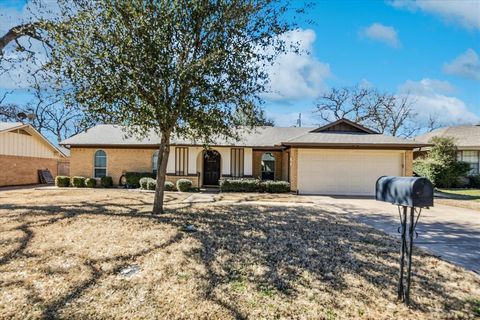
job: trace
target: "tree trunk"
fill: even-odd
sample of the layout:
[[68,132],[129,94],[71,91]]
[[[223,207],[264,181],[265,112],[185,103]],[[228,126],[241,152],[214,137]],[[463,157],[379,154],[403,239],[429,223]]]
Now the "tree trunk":
[[162,133],[161,143],[160,143],[158,159],[157,164],[157,175],[156,179],[157,183],[156,185],[154,202],[152,214],[162,214],[164,211],[163,205],[164,203],[164,192],[166,176],[166,171],[170,150],[170,132]]

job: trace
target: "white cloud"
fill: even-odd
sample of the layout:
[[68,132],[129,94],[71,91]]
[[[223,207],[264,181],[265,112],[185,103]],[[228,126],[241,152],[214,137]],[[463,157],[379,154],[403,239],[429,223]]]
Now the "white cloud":
[[480,117],[470,111],[464,101],[451,95],[455,92],[455,88],[451,84],[446,81],[442,81],[433,79],[423,79],[419,81],[415,81],[407,80],[400,88],[399,95],[408,94],[413,100],[415,109],[419,116],[419,121],[427,121],[431,115],[438,117],[439,122],[451,125],[465,123],[478,123]]
[[377,41],[382,42],[394,48],[400,47],[400,42],[398,38],[398,34],[394,27],[384,25],[380,23],[375,23],[361,30],[360,35],[373,40]]
[[420,10],[440,16],[448,21],[457,23],[467,28],[480,29],[480,1],[476,0],[440,0],[436,1],[430,0],[394,0],[390,3],[397,8],[403,8],[411,10]]
[[457,57],[451,62],[444,65],[443,69],[445,73],[449,74],[456,75],[467,78],[476,80],[480,80],[480,59],[477,53],[473,49],[469,49],[464,53]]
[[318,61],[312,56],[313,46],[316,36],[314,31],[309,29],[300,29],[288,32],[282,36],[287,48],[292,45],[298,45],[298,52],[288,52],[278,57],[274,65],[267,68],[270,81],[270,89],[268,93],[264,94],[264,98],[272,100],[299,100],[317,97],[321,91],[325,89],[324,81],[331,76],[331,71],[328,64]]
[[374,85],[368,80],[364,78],[362,78],[359,83],[360,84],[358,84],[360,88],[365,89],[369,89],[374,88]]

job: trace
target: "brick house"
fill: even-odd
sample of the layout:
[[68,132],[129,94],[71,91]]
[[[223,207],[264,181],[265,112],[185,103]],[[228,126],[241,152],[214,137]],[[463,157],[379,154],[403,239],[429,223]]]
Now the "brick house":
[[64,170],[63,174],[68,174],[68,157],[64,154],[29,124],[0,122],[0,186],[7,186],[33,184],[39,183],[39,179],[37,170],[49,169],[53,176],[57,176],[59,168]]
[[[480,174],[480,125],[463,125],[461,126],[453,126],[440,128],[419,136],[415,138],[415,141],[422,143],[429,143],[433,137],[446,137],[453,138],[454,142],[457,147],[457,159],[468,163],[470,167],[470,175],[476,175]],[[414,157],[416,158],[424,156],[428,153],[429,147],[425,147],[414,150]]]
[[[283,180],[291,182],[291,190],[306,194],[373,195],[375,182],[381,175],[412,175],[413,149],[425,145],[412,141],[380,134],[348,120],[343,119],[319,128],[277,127],[258,127],[251,130],[243,130],[239,141],[218,138],[205,149],[201,141],[195,141],[176,138],[172,139],[167,169],[167,180],[174,182],[181,178],[187,178],[193,181],[195,186],[217,186],[221,177],[254,177],[266,180]],[[99,125],[61,142],[71,153],[71,175],[99,178],[106,175],[112,176],[114,183],[119,183],[121,177],[126,171],[146,172],[156,172],[159,137],[155,134],[149,134],[143,139],[127,136],[121,127],[113,125]]]

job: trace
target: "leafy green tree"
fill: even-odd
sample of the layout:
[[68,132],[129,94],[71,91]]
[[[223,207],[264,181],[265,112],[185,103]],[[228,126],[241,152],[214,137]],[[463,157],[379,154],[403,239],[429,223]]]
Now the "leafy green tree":
[[[137,0],[125,1],[100,0],[96,1],[75,1],[76,6],[63,6],[64,24],[58,20],[48,32],[55,46],[52,55],[52,67],[62,79],[68,79],[67,96],[80,103],[88,114],[99,119],[109,118],[112,122],[126,126],[130,135],[142,136],[153,131],[160,135],[157,183],[153,214],[163,213],[164,184],[171,139],[173,135],[202,139],[207,145],[215,135],[238,138],[237,128],[246,124],[256,124],[260,93],[266,90],[269,80],[264,68],[273,62],[277,55],[289,49],[279,35],[293,28],[293,24],[283,19],[288,8],[281,0],[187,0],[173,1],[165,0],[153,1]],[[238,110],[248,110],[240,118]]]
[[239,124],[243,124],[245,126],[253,125],[258,126],[275,126],[275,123],[273,119],[267,117],[264,110],[252,105],[253,106],[248,106],[242,109],[237,109],[235,116],[238,120]]
[[450,187],[455,185],[459,179],[466,176],[470,169],[468,164],[457,160],[457,148],[453,138],[443,137],[434,137],[429,142],[433,144],[426,157],[415,160],[413,168],[416,173],[427,178],[437,187]]

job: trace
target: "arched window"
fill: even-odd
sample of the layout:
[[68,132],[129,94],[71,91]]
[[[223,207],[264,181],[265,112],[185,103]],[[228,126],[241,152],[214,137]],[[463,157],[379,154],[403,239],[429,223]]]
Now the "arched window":
[[107,175],[107,156],[104,150],[98,150],[95,152],[94,161],[94,176],[95,178],[99,178],[103,177]]
[[159,152],[158,150],[154,152],[152,156],[152,171],[154,174],[155,175],[157,174],[158,162],[158,158]]
[[263,154],[261,160],[262,175],[261,176],[262,180],[275,180],[275,158],[272,153],[268,152]]

